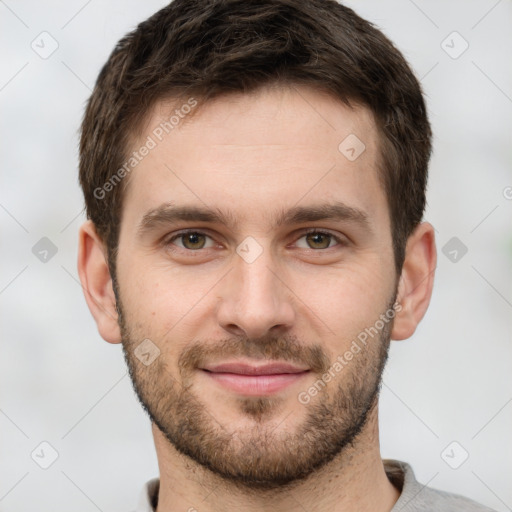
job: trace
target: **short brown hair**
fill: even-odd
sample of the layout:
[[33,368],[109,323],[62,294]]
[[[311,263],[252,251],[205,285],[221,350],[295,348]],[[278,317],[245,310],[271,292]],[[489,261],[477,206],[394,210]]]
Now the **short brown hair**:
[[[352,102],[368,107],[374,115],[380,135],[380,176],[387,198],[390,212],[396,269],[401,272],[407,239],[423,217],[428,166],[431,150],[431,130],[420,85],[401,53],[377,28],[334,0],[174,0],[120,40],[101,71],[87,105],[82,126],[80,146],[80,183],[84,192],[87,215],[94,223],[108,250],[110,269],[114,273],[121,218],[122,201],[127,179],[118,186],[112,181],[127,158],[131,138],[156,101],[169,98],[198,98],[203,102],[233,92],[248,93],[272,84],[306,85],[328,93],[350,106]],[[106,194],[103,187],[107,182],[111,184]]]

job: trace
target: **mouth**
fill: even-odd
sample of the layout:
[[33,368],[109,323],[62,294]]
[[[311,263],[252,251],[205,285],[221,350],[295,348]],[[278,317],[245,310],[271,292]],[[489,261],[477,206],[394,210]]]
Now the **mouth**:
[[200,369],[204,373],[207,378],[226,389],[247,396],[259,396],[275,394],[304,378],[310,371],[309,369],[284,362],[274,362],[256,365],[256,364],[233,362],[226,362],[221,364],[207,365]]

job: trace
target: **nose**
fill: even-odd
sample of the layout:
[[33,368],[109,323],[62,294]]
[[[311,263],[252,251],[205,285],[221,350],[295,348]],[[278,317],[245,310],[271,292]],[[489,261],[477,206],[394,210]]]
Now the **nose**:
[[231,334],[255,339],[271,334],[276,335],[284,333],[292,327],[295,319],[295,313],[291,299],[293,295],[274,268],[270,251],[266,250],[255,260],[249,263],[237,255],[234,259],[234,268],[222,282],[222,287],[219,291],[221,299],[217,309],[218,323],[225,330]]

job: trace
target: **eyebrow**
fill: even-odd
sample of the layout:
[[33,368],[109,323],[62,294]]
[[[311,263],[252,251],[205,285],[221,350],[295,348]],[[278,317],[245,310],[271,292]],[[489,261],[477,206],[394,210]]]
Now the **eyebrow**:
[[[226,225],[234,229],[239,225],[232,212],[218,209],[211,209],[207,207],[189,206],[177,206],[170,203],[165,203],[145,213],[138,226],[137,233],[141,236],[161,226],[175,223],[179,221],[214,223]],[[362,210],[339,202],[307,206],[295,206],[288,210],[278,212],[271,224],[271,229],[282,226],[323,220],[328,221],[342,221],[354,223],[367,230],[372,232],[368,214]]]

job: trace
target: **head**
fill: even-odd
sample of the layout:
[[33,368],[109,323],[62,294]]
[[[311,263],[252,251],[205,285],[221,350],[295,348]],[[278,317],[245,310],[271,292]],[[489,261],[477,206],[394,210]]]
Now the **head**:
[[[104,340],[121,343],[137,395],[159,433],[176,450],[218,475],[249,488],[284,485],[306,477],[354,445],[373,417],[390,340],[410,337],[428,307],[435,264],[434,230],[422,220],[432,137],[420,86],[401,54],[381,32],[347,8],[331,0],[175,1],[141,24],[120,41],[100,73],[84,116],[80,149],[80,175],[89,221],[81,228],[79,270],[88,303]],[[240,371],[264,367],[280,376],[239,376]]]

